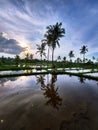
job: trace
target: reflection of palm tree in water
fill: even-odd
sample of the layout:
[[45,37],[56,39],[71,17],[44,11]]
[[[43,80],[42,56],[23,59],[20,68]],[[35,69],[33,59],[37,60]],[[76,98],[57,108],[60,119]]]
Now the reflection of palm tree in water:
[[79,77],[79,80],[81,84],[86,82],[84,81],[87,80],[83,77]]
[[58,86],[56,89],[55,87],[55,83],[57,79],[57,75],[52,75],[52,77],[50,83],[49,82],[46,86],[45,84],[45,80],[44,76],[41,75],[39,78],[37,76],[37,82],[41,84],[41,90],[43,90],[44,91],[43,96],[44,94],[45,98],[48,98],[48,101],[44,104],[48,105],[52,105],[51,106],[57,109],[59,109],[59,107],[62,103],[62,98],[60,98],[60,97],[57,91],[58,91]]
[[55,108],[58,109],[59,108],[58,105],[59,107],[62,103],[62,99],[59,97],[58,92],[57,93],[58,88],[55,88],[55,84],[48,84],[46,88],[44,90],[46,91],[42,94],[44,94],[47,99],[48,97],[48,102],[47,100],[46,105],[50,105],[49,104]]
[[42,86],[46,86],[44,85],[45,83],[44,84],[45,80],[44,76],[46,75],[39,75],[41,76],[36,76],[37,80],[37,84],[39,84],[40,83],[42,88]]

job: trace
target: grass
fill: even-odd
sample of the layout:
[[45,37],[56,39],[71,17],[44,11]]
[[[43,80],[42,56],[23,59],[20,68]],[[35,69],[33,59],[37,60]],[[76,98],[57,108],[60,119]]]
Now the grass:
[[[46,72],[32,72],[28,73],[16,74],[8,74],[0,75],[0,78],[9,77],[23,76],[35,75],[46,74],[53,74],[57,75],[66,74],[72,76],[84,77],[85,78],[94,80],[98,81],[98,77],[96,77],[88,75],[82,75],[85,73],[78,73],[68,72],[61,70],[60,70],[56,72],[52,71],[54,70],[49,70]],[[90,71],[90,73],[91,73],[91,72]]]
[[[14,74],[4,74],[0,75],[0,78],[7,77],[22,76],[34,75],[45,74],[58,74],[56,75],[62,74],[66,74],[76,76],[82,77],[90,79],[97,80],[98,82],[98,77],[96,77],[88,75],[83,75],[86,73],[93,73],[98,72],[97,70],[95,71],[94,69],[98,69],[98,65],[94,65],[90,64],[91,65],[86,64],[82,64],[70,63],[66,63],[66,65],[63,61],[62,63],[60,62],[56,62],[54,63],[55,67],[60,68],[62,68],[62,70],[57,70],[59,71],[55,72],[52,70],[46,70],[51,68],[52,68],[51,62],[50,64],[49,62],[48,67],[44,68],[45,67],[39,68],[37,67],[41,64],[39,63],[33,63],[29,64],[25,67],[24,68],[22,63],[22,66],[18,67],[15,65],[1,65],[0,67],[0,71],[6,71],[13,70],[11,71],[16,70],[16,71],[21,70],[30,70],[34,69],[39,70],[45,70],[47,71],[45,72],[32,72],[28,73]],[[75,68],[77,69],[75,70],[79,69],[78,70],[82,68],[83,69],[91,69],[91,71],[89,72],[83,72],[79,73],[81,72],[76,73],[72,72],[66,72],[66,69],[70,68],[68,69]],[[42,64],[44,65],[42,66],[47,66],[47,62]],[[35,67],[29,67],[31,66],[37,66]]]

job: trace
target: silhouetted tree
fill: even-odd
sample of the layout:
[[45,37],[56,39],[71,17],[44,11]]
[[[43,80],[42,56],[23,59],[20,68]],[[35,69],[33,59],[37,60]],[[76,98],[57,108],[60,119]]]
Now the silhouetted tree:
[[25,52],[27,53],[24,53],[25,57],[25,64],[27,67],[27,64],[29,60],[29,54],[30,56],[29,52]]
[[73,50],[72,49],[69,53],[70,62],[72,62],[72,59],[74,56]]
[[16,65],[17,67],[20,61],[20,57],[21,56],[17,55],[16,54],[15,58]]
[[87,46],[83,45],[80,50],[80,54],[83,54],[83,63],[85,63],[85,55],[88,51],[88,50]]
[[65,63],[66,61],[66,57],[64,55],[63,60]]
[[93,56],[92,58],[93,62],[94,62],[96,58]]
[[43,43],[48,46],[48,48],[47,59],[49,62],[49,56],[50,50],[49,52],[51,45],[51,41],[52,43],[50,35],[49,36],[47,31],[46,34],[43,36],[46,37],[42,40],[42,44]]
[[30,54],[30,60],[34,60],[33,59],[34,54]]
[[57,59],[57,61],[61,61],[61,56],[58,56]]
[[82,63],[82,61],[79,57],[76,59],[76,63]]
[[47,26],[46,37],[48,40],[47,41],[49,42],[49,46],[53,47],[52,48],[52,63],[53,65],[54,57],[54,51],[57,45],[60,47],[59,41],[61,37],[63,37],[65,33],[65,29],[63,28],[62,27],[62,23],[58,23],[58,21],[55,25],[51,25]]
[[41,43],[43,44],[39,45],[37,43],[37,48],[38,52],[37,50],[36,54],[39,53],[41,58],[41,63],[42,61],[42,56],[46,56],[45,49],[45,44]]

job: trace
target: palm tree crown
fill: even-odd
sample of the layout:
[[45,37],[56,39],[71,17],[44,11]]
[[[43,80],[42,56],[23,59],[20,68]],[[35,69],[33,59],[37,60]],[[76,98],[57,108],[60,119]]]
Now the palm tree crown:
[[83,45],[80,50],[80,54],[83,54],[83,62],[85,62],[85,55],[88,51],[88,50],[87,46]]
[[72,49],[69,53],[69,57],[71,62],[73,60],[71,58],[75,57],[74,56],[74,54]]
[[62,23],[58,23],[58,21],[55,25],[51,25],[47,26],[46,30],[47,29],[45,36],[46,40],[47,38],[47,42],[48,46],[51,46],[52,50],[52,62],[54,58],[54,50],[56,47],[56,45],[60,46],[59,42],[60,38],[64,36],[65,32],[65,30],[66,29],[62,28]]
[[43,54],[45,57],[45,44],[41,43],[43,44],[39,45],[37,43],[36,47],[37,45],[37,50],[39,50],[35,53],[39,53],[41,57],[41,61],[42,59]]
[[82,54],[84,54],[89,51],[88,50],[87,46],[83,45],[80,50],[81,55]]

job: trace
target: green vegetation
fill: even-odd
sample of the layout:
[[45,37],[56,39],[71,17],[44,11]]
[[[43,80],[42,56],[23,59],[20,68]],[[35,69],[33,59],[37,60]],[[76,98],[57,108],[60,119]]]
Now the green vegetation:
[[[54,50],[56,49],[57,45],[60,47],[60,40],[63,36],[64,38],[65,30],[66,29],[62,28],[62,23],[58,23],[58,22],[54,25],[50,25],[46,27],[46,34],[45,32],[44,37],[41,41],[41,45],[36,44],[37,48],[37,52],[34,54],[32,54],[28,52],[24,52],[24,56],[26,57],[20,57],[20,55],[16,55],[15,58],[11,58],[9,57],[7,58],[3,56],[0,59],[0,71],[15,70],[30,70],[30,72],[29,73],[15,74],[10,74],[0,75],[0,77],[13,76],[31,75],[45,74],[50,74],[48,73],[55,74],[68,74],[83,77],[90,78],[98,80],[98,77],[94,77],[86,75],[82,75],[85,73],[75,73],[65,72],[66,68],[69,68],[71,71],[71,68],[80,69],[91,69],[92,74],[94,71],[95,73],[94,69],[97,69],[98,71],[98,59],[96,59],[93,55],[92,60],[90,59],[85,58],[85,55],[88,51],[88,47],[84,45],[82,46],[79,53],[83,55],[83,59],[79,58],[79,57],[75,59],[72,63],[72,58],[75,58],[75,55],[73,50],[69,51],[68,57],[69,55],[69,61],[65,55],[63,58],[59,55],[55,61],[54,58]],[[34,55],[37,54],[39,54],[40,58],[40,60],[38,59],[34,59]],[[32,69],[39,70],[40,70],[40,72],[32,72]],[[51,56],[52,59],[51,60],[49,59],[50,55],[50,49],[52,53]],[[62,70],[59,70],[59,68],[62,68]],[[41,71],[43,70],[45,70],[45,72]],[[47,49],[47,53],[46,55],[46,51]],[[48,69],[52,68],[51,69],[51,70]],[[44,55],[44,60],[43,58]]]
[[[9,77],[22,76],[36,75],[47,74],[53,74],[57,75],[61,74],[59,75],[63,74],[67,74],[71,76],[75,76],[82,77],[89,79],[92,79],[98,81],[98,77],[94,77],[89,75],[84,75],[84,73],[80,73],[68,72],[61,70],[59,70],[55,72],[54,70],[48,70],[45,72],[32,72],[32,71],[27,73],[17,74],[10,74],[0,75],[0,78]],[[97,72],[98,72],[98,71],[97,70]]]

